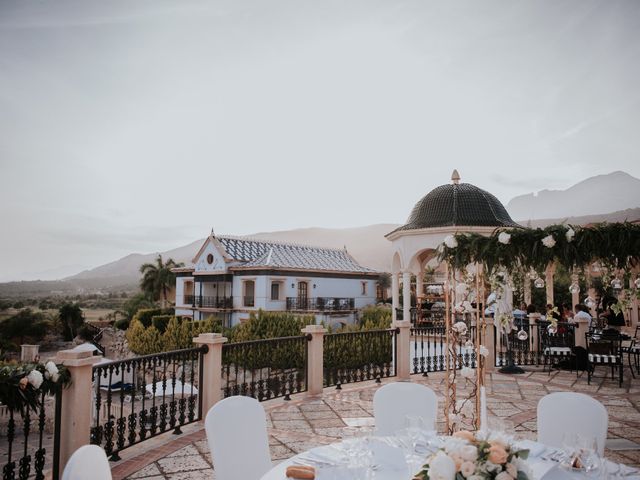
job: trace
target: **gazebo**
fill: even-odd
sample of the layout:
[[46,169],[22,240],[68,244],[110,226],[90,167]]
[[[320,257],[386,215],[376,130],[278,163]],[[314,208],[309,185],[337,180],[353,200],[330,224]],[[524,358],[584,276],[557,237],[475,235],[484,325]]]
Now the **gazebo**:
[[454,169],[450,183],[436,187],[416,203],[406,223],[385,236],[392,244],[392,295],[393,321],[397,320],[397,311],[399,307],[399,285],[401,280],[403,291],[403,319],[409,319],[411,310],[411,292],[410,285],[412,273],[416,278],[416,295],[421,295],[423,291],[423,282],[425,267],[429,261],[436,258],[438,254],[437,250],[442,244],[446,237],[460,233],[473,233],[490,235],[498,228],[516,228],[520,226],[512,220],[502,203],[492,194],[470,183],[461,183],[458,171]]

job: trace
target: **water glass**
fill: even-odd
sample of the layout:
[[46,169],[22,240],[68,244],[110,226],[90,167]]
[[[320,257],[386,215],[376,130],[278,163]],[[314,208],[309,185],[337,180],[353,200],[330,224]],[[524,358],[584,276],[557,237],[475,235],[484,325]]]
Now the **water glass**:
[[349,466],[359,467],[366,466],[371,463],[371,451],[369,443],[370,432],[366,429],[355,427],[347,427],[343,429],[343,439],[342,443],[349,459]]

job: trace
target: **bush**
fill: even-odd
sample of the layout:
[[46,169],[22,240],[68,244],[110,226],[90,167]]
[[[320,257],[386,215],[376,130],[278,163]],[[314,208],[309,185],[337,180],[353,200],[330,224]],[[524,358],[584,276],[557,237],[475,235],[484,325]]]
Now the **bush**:
[[129,343],[129,347],[134,353],[142,355],[167,351],[179,350],[193,347],[192,339],[202,333],[221,332],[221,323],[212,317],[199,321],[193,321],[187,317],[180,317],[170,316],[166,324],[164,332],[160,331],[155,324],[147,328],[137,319],[132,320],[131,324],[126,333],[126,337]]
[[38,342],[46,335],[47,331],[51,329],[51,324],[47,321],[42,313],[33,311],[27,308],[19,312],[15,315],[0,322],[0,337],[3,341],[5,348],[13,346],[16,350],[20,344],[24,344],[28,341],[33,343]]
[[384,329],[390,328],[392,320],[392,311],[391,307],[385,306],[369,306],[362,309],[360,316],[360,325],[363,330]]
[[169,315],[156,315],[152,317],[151,322],[152,325],[157,328],[160,333],[164,333],[171,319],[175,319],[176,317]]
[[77,335],[82,339],[86,341],[92,341],[95,333],[93,329],[86,324],[83,324],[78,330],[78,331]]
[[284,337],[301,335],[301,331],[306,325],[315,324],[315,316],[311,315],[296,315],[288,313],[276,312],[266,312],[260,309],[257,314],[252,313],[248,321],[231,329],[229,341],[240,342],[260,339]]
[[115,321],[113,326],[117,329],[122,330],[126,330],[129,328],[130,322],[129,320],[125,318],[126,319],[122,319]]

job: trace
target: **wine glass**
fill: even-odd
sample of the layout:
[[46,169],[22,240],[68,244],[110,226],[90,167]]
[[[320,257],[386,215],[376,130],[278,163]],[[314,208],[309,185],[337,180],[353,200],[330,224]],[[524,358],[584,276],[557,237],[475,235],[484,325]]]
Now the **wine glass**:
[[593,472],[600,473],[603,465],[603,459],[599,452],[596,437],[591,435],[577,435],[576,443],[582,467],[588,476],[593,476]]
[[365,466],[369,463],[369,458],[371,455],[371,451],[369,447],[369,431],[365,429],[357,427],[347,427],[343,429],[343,438],[342,442],[349,460],[349,465],[354,467]]
[[405,432],[410,442],[411,450],[406,455],[407,464],[412,468],[417,466],[418,467],[422,464],[422,460],[421,456],[417,454],[417,450],[418,444],[426,428],[424,418],[418,415],[405,415]]

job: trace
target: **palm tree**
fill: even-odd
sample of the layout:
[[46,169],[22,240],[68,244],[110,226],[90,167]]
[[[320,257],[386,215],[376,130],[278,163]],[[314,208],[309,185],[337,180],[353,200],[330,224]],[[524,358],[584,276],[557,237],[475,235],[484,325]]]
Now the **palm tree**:
[[379,295],[382,294],[380,300],[384,301],[387,294],[388,290],[391,286],[391,274],[385,272],[381,272],[378,278],[377,283],[379,290]]
[[166,308],[167,302],[167,293],[175,284],[175,274],[170,270],[184,265],[181,263],[177,263],[171,258],[164,263],[159,253],[155,263],[146,263],[140,266],[140,270],[142,277],[140,283],[141,288],[153,301],[158,301],[162,295],[162,308]]

